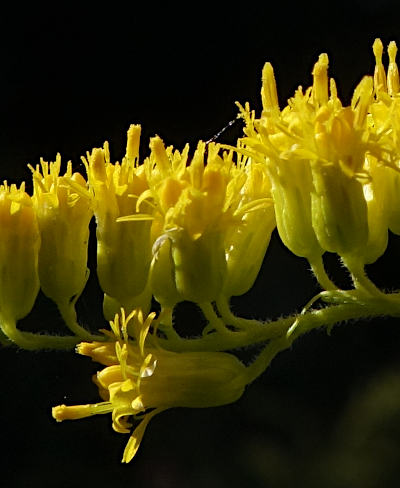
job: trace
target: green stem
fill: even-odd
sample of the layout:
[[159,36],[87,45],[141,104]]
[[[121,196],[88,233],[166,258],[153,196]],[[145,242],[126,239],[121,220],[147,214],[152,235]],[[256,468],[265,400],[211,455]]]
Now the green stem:
[[316,258],[311,260],[309,258],[309,263],[311,267],[313,273],[318,282],[323,289],[327,290],[337,290],[338,288],[330,279],[327,274],[324,266],[323,261],[322,254]]
[[92,334],[84,328],[78,324],[76,311],[75,306],[75,301],[72,302],[67,301],[63,302],[58,302],[57,305],[61,315],[65,323],[70,330],[77,336],[79,340],[88,341],[104,341],[104,336]]
[[[286,335],[277,339],[271,340],[265,347],[256,359],[247,369],[247,384],[251,383],[266,370],[275,356],[280,352],[290,347],[294,340],[303,334],[321,326],[331,327],[335,324],[343,320],[347,320],[357,318],[363,318],[360,314],[360,306],[355,304],[349,304],[341,306],[328,307],[319,310],[315,310],[301,315],[296,318],[297,326],[290,336]],[[393,294],[392,298],[394,299],[390,305],[386,300],[377,299],[373,299],[366,305],[361,306],[364,312],[363,316],[378,316],[385,315],[400,316],[399,294]]]
[[258,320],[252,319],[247,319],[235,316],[232,312],[230,308],[229,302],[227,297],[221,296],[216,302],[217,308],[222,318],[226,324],[231,325],[235,327],[240,330],[246,329],[247,330],[252,328],[254,329],[264,325],[264,322]]
[[[371,317],[386,316],[400,317],[400,293],[394,293],[379,297],[365,297],[362,303],[346,303],[327,306],[321,309],[308,311],[300,316],[296,314],[292,316],[265,323],[256,328],[237,332],[221,333],[217,331],[200,338],[188,339],[181,338],[179,341],[160,339],[159,343],[161,347],[173,351],[221,351],[245,347],[271,340],[281,338],[290,342],[294,340],[302,334],[316,328],[323,326],[329,328],[338,323],[349,320]],[[286,337],[288,331],[296,320],[297,324],[290,338]]]
[[55,336],[44,334],[37,334],[18,330],[16,321],[12,319],[7,319],[1,316],[0,321],[0,327],[5,336],[13,343],[26,350],[51,349],[65,350],[72,349],[81,340],[77,337],[65,336]]
[[251,365],[247,367],[246,378],[246,384],[250,384],[252,382],[266,370],[276,355],[283,350],[289,347],[293,341],[292,339],[285,336],[271,341],[269,342]]
[[226,326],[224,322],[216,313],[211,303],[206,302],[198,305],[202,311],[204,316],[209,323],[203,330],[203,336],[207,336],[210,332],[213,333],[215,331],[222,336],[228,336],[235,333],[229,330]]
[[355,288],[361,291],[363,291],[373,296],[380,297],[384,297],[385,293],[378,288],[368,277],[366,274],[364,265],[357,259],[351,256],[342,256],[342,262],[348,269],[351,274],[354,285]]
[[[179,342],[183,340],[175,330],[173,326],[173,308],[161,305],[161,310],[159,315],[157,329],[158,327],[167,338],[167,341],[172,341]],[[157,336],[157,345],[159,340]]]

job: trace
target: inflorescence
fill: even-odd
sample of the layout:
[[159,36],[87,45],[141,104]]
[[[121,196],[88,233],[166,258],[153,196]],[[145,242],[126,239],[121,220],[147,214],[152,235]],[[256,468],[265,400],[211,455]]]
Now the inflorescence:
[[[140,125],[133,125],[128,129],[126,154],[121,163],[111,163],[108,143],[83,157],[86,178],[68,163],[64,174],[61,170],[61,157],[29,167],[33,175],[33,196],[26,194],[25,185],[3,184],[0,188],[0,342],[5,345],[15,344],[26,349],[68,349],[77,345],[76,351],[105,366],[94,378],[102,401],[95,404],[53,407],[53,416],[58,422],[111,412],[113,429],[127,434],[135,424],[123,456],[123,463],[133,459],[150,418],[163,410],[174,407],[211,407],[235,402],[247,386],[264,371],[278,352],[289,347],[298,336],[321,325],[329,328],[346,319],[383,315],[400,316],[400,293],[384,293],[366,276],[365,265],[375,262],[386,250],[389,230],[400,235],[400,85],[395,42],[388,44],[389,65],[386,72],[382,62],[383,46],[378,38],[372,46],[376,62],[374,76],[365,76],[357,86],[349,106],[343,106],[337,94],[336,82],[328,77],[328,55],[321,54],[313,69],[313,85],[305,90],[301,86],[281,111],[272,66],[266,62],[262,74],[262,113],[258,119],[248,104],[238,106],[246,127],[236,146],[200,141],[192,154],[187,144],[182,151],[169,147],[157,136],[150,140],[150,154],[142,163],[139,159]],[[235,317],[230,308],[230,297],[244,295],[254,285],[275,227],[283,243],[294,255],[306,258],[322,290],[296,315],[268,322]],[[111,327],[94,335],[79,324],[75,307],[88,279],[89,223],[94,216],[96,222],[97,252],[97,276],[104,295],[103,312]],[[67,336],[20,331],[16,324],[33,309],[39,289],[55,303],[72,334]],[[197,337],[183,337],[175,330],[174,309],[182,301],[194,302],[201,310],[207,323]],[[330,279],[322,261],[325,252],[337,253],[353,281],[352,289],[342,290]],[[248,345],[257,345],[262,349],[252,363],[245,365],[231,351]],[[159,303],[159,314],[151,311],[153,299]],[[312,307],[318,299],[324,306]]]

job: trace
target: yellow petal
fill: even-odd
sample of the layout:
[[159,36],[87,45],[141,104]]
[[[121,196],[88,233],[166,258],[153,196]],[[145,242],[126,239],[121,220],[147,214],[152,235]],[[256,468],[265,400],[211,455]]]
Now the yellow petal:
[[140,423],[135,429],[130,438],[125,448],[123,455],[122,462],[124,463],[128,463],[132,460],[136,453],[139,447],[141,442],[147,426],[152,417],[159,413],[165,409],[156,409],[145,416],[144,418]]

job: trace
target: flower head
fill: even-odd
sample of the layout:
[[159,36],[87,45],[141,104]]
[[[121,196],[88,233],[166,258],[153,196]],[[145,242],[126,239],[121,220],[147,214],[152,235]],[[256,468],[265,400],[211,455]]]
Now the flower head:
[[[225,283],[231,283],[231,289],[225,288],[226,293],[239,294],[255,279],[254,272],[246,277],[246,282],[238,284],[239,276],[234,276],[235,270],[239,273],[239,254],[244,252],[244,239],[250,237],[250,232],[238,235],[237,228],[250,229],[250,217],[246,223],[245,218],[252,210],[270,207],[266,202],[270,196],[268,183],[255,192],[252,177],[258,170],[245,163],[234,164],[232,153],[222,152],[218,144],[200,142],[189,163],[189,146],[181,152],[165,147],[160,138],[156,137],[151,140],[151,156],[144,162],[149,188],[148,196],[154,203],[153,236],[154,240],[151,279],[153,293],[160,302],[170,306],[182,300],[188,300],[200,303],[215,300],[222,292]],[[258,255],[264,255],[271,230],[265,229],[265,236],[258,238],[262,241],[261,252],[256,255],[259,263]]]
[[[323,253],[312,226],[311,203],[312,176],[309,162],[306,157],[298,157],[294,164],[287,154],[292,145],[285,131],[281,130],[282,126],[287,126],[286,118],[290,110],[289,106],[281,112],[278,103],[276,84],[273,69],[270,63],[265,64],[262,75],[262,91],[263,111],[260,119],[256,119],[248,104],[244,107],[239,106],[246,124],[243,142],[244,147],[253,160],[265,164],[271,184],[271,193],[274,203],[277,228],[283,243],[295,254],[312,260]],[[290,114],[293,120],[292,125],[298,119],[307,117],[309,110],[308,105],[303,103],[305,110]],[[300,88],[295,96],[301,103],[305,98]]]
[[[97,226],[96,230],[97,242],[97,269],[100,285],[105,294],[105,306],[115,301],[114,308],[123,305],[132,310],[132,301],[143,293],[147,284],[149,267],[151,258],[151,246],[150,233],[152,217],[152,209],[147,203],[140,200],[140,196],[146,191],[148,187],[144,173],[144,168],[138,164],[138,152],[141,128],[136,125],[131,125],[128,131],[128,138],[126,154],[121,163],[111,164],[107,142],[102,149],[94,149],[84,161],[87,168],[90,189],[93,193],[94,211]],[[134,213],[136,219],[123,222],[118,218]],[[108,318],[115,313],[105,307],[105,313]],[[141,305],[147,308],[147,298]]]
[[222,159],[218,154],[219,147],[209,144],[206,157],[206,145],[200,141],[189,165],[188,160],[188,145],[181,153],[165,146],[158,136],[151,140],[151,154],[144,164],[149,186],[148,196],[154,204],[153,240],[154,238],[151,280],[153,293],[160,302],[170,306],[181,300],[190,300],[199,303],[215,299],[221,291],[226,271],[226,264],[224,244],[224,233],[234,222],[235,202],[230,188],[232,163]]
[[[227,269],[223,292],[226,297],[244,294],[252,287],[257,277],[270,241],[271,234],[276,225],[275,214],[271,192],[271,185],[266,166],[264,162],[260,162],[241,154],[241,144],[237,147],[236,179],[238,180],[237,191],[240,198],[235,214],[240,219],[237,224],[227,231],[225,237],[225,249],[227,264]],[[232,158],[232,153],[224,153],[224,158]]]
[[[370,114],[374,100],[374,82],[372,77],[364,77],[355,90],[350,106],[343,106],[338,97],[334,80],[328,78],[328,55],[321,54],[313,70],[313,85],[305,91],[300,87],[284,109],[280,111],[277,99],[274,75],[271,65],[267,63],[264,68],[262,93],[263,111],[260,119],[255,120],[247,107],[242,110],[246,123],[244,143],[253,158],[266,162],[272,185],[278,231],[284,243],[292,252],[313,261],[325,251],[335,252],[343,256],[357,256],[365,263],[375,259],[384,251],[386,229],[384,223],[375,234],[370,231],[375,210],[376,197],[367,201],[366,194],[371,195],[371,187],[366,186],[372,181],[373,159],[383,165],[385,153],[382,136],[370,122]],[[383,90],[386,85],[386,78],[379,56],[375,73],[375,90]],[[391,61],[392,86],[396,86],[394,65]]]
[[370,107],[369,121],[371,129],[379,136],[386,160],[384,166],[378,162],[372,162],[375,174],[372,178],[370,189],[374,196],[370,201],[371,213],[377,214],[376,206],[379,208],[379,218],[373,218],[373,227],[375,231],[383,225],[387,227],[396,234],[400,234],[400,176],[399,172],[400,164],[400,101],[399,74],[396,62],[397,47],[394,41],[390,42],[387,50],[389,57],[389,65],[386,73],[382,61],[383,46],[380,39],[376,39],[373,46],[376,63],[374,78],[375,99]]
[[154,312],[145,318],[140,310],[136,309],[126,317],[124,311],[111,322],[112,332],[110,336],[113,340],[107,343],[83,343],[78,346],[78,352],[106,365],[94,378],[103,402],[95,404],[72,406],[61,405],[53,408],[53,417],[58,421],[81,418],[97,414],[111,413],[114,431],[127,434],[132,426],[130,418],[140,420],[130,438],[124,452],[123,462],[129,462],[136,453],[147,425],[152,417],[163,410],[174,407],[187,407],[196,408],[223,405],[237,400],[243,392],[246,378],[244,365],[233,355],[217,352],[199,352],[175,353],[158,348],[154,337],[148,333],[155,316]]
[[26,316],[32,309],[39,290],[38,261],[38,255],[40,243],[40,238],[36,216],[34,211],[31,197],[26,193],[24,183],[18,188],[14,184],[9,186],[6,181],[0,187],[0,224],[1,228],[0,239],[0,325],[5,321],[16,321]]
[[39,255],[39,274],[41,287],[46,296],[54,300],[57,304],[68,303],[73,297],[77,298],[82,292],[88,277],[87,261],[89,234],[89,223],[93,214],[91,198],[86,182],[81,174],[72,172],[72,166],[70,161],[64,175],[60,174],[62,157],[58,154],[55,162],[47,162],[41,159],[41,164],[31,168],[33,175],[34,192],[32,199],[35,212],[37,216],[41,238],[41,245]]

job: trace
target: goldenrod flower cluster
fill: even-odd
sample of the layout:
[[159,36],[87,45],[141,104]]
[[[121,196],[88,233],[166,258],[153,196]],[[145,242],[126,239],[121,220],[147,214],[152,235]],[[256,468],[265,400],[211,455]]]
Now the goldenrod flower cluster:
[[[241,396],[246,385],[263,372],[278,352],[288,347],[298,335],[319,326],[330,326],[345,319],[384,314],[400,315],[400,294],[380,291],[365,274],[364,266],[377,260],[385,252],[389,231],[400,234],[400,86],[394,41],[388,47],[389,65],[386,73],[382,62],[383,46],[379,39],[372,45],[376,61],[375,74],[363,78],[354,91],[350,105],[344,106],[338,97],[335,80],[328,78],[328,55],[321,54],[312,71],[313,83],[306,91],[301,86],[281,111],[272,66],[267,62],[262,73],[262,113],[258,119],[247,104],[239,110],[245,122],[244,134],[235,147],[200,141],[193,152],[187,144],[181,151],[165,144],[158,135],[150,140],[150,155],[141,162],[139,155],[141,127],[133,124],[128,131],[126,153],[121,162],[111,162],[108,143],[89,152],[83,159],[87,178],[68,165],[64,175],[61,171],[61,157],[30,168],[33,174],[33,196],[6,182],[0,187],[0,309],[1,343],[13,343],[28,349],[70,347],[81,341],[76,351],[106,366],[93,378],[103,401],[95,404],[53,407],[53,416],[59,421],[111,412],[114,431],[129,433],[133,420],[136,424],[122,458],[128,463],[136,453],[148,421],[160,411],[173,407],[207,407],[231,403]],[[245,294],[255,283],[275,226],[284,245],[296,255],[307,259],[323,291],[305,306],[301,314],[267,323],[236,317],[229,308],[230,297]],[[78,323],[75,306],[87,283],[89,224],[93,216],[96,223],[97,251],[97,274],[104,296],[103,311],[112,328],[93,335]],[[69,337],[22,332],[16,322],[30,313],[40,289],[56,303],[73,335]],[[182,337],[175,329],[173,310],[182,300],[196,303],[208,323],[195,338]],[[339,290],[326,273],[321,256],[327,251],[339,254],[355,284],[351,290]],[[256,344],[261,345],[261,352],[251,364],[244,365],[231,350]],[[310,307],[319,298],[329,305],[315,310]],[[160,313],[151,312],[153,300],[158,301]]]
[[[397,207],[399,160],[397,127],[399,116],[399,75],[395,59],[397,49],[394,42],[390,43],[388,50],[390,62],[387,77],[382,62],[383,43],[377,38],[373,47],[376,60],[375,76],[365,76],[356,88],[349,106],[343,106],[338,96],[335,81],[328,78],[328,55],[321,54],[313,70],[313,85],[305,91],[301,85],[283,110],[279,108],[273,69],[268,62],[263,69],[262,99],[263,113],[257,120],[247,106],[241,110],[246,123],[244,143],[248,154],[255,160],[265,162],[271,183],[278,231],[283,242],[294,254],[307,258],[312,266],[317,266],[324,251],[338,253],[357,280],[362,266],[376,261],[386,250],[389,229],[396,234],[399,230],[393,213]],[[326,280],[320,284],[331,286]]]

